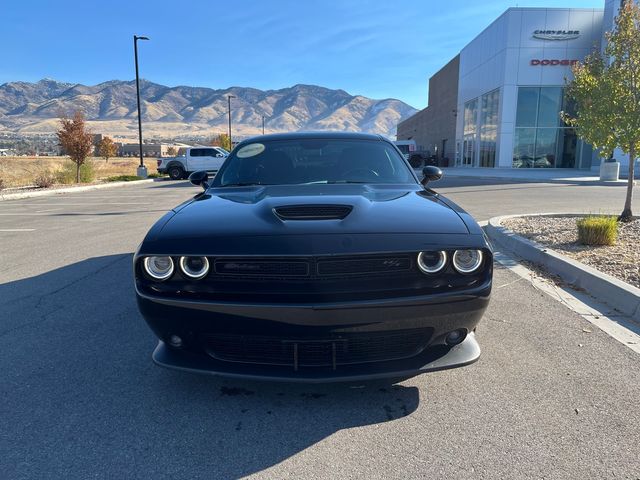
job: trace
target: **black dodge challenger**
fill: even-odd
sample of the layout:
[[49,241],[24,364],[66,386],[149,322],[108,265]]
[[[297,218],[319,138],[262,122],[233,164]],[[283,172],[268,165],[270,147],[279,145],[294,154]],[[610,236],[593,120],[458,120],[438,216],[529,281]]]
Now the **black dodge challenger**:
[[420,179],[394,145],[380,136],[345,133],[290,133],[255,137],[238,144],[212,181],[205,172],[194,172],[189,179],[204,191],[165,214],[150,230],[134,256],[135,289],[141,313],[160,340],[152,358],[157,364],[171,368],[231,376],[314,382],[402,377],[474,363],[481,353],[474,332],[488,304],[492,282],[492,253],[480,227],[466,212],[425,185],[443,175],[437,167],[426,167]]

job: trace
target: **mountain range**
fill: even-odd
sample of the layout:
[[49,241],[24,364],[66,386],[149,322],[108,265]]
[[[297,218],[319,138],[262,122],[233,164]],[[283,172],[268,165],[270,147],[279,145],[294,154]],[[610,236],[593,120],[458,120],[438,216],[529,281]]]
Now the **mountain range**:
[[[377,100],[315,85],[297,85],[276,90],[262,90],[244,87],[232,87],[223,89],[183,86],[169,87],[141,79],[141,107],[145,137],[208,136],[227,131],[228,113],[228,96],[233,95],[231,102],[233,133],[241,136],[261,133],[264,115],[266,132],[310,130],[328,130],[359,131],[394,136],[398,122],[416,112],[414,108],[397,99]],[[0,85],[0,131],[23,133],[51,133],[57,131],[59,116],[72,114],[76,110],[83,110],[92,132],[134,138],[137,133],[137,118],[135,81],[112,80],[91,86],[60,82],[50,79],[44,79],[34,83],[17,81]]]

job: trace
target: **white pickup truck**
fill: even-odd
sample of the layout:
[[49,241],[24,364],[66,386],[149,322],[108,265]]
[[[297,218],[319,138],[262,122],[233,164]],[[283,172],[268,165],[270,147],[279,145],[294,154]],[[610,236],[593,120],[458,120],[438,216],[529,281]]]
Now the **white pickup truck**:
[[214,146],[210,147],[191,147],[186,149],[184,155],[173,157],[159,158],[157,161],[157,172],[163,174],[168,173],[171,179],[178,180],[186,177],[194,171],[205,170],[209,172],[217,172],[229,154],[229,152],[221,147]]

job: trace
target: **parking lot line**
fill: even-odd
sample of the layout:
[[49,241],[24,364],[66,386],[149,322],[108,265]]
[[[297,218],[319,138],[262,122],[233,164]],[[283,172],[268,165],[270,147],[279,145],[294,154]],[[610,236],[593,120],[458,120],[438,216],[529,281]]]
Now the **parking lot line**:
[[8,212],[10,213],[2,212],[4,213],[0,213],[0,216],[48,216],[48,214],[46,213],[23,212]]
[[[10,203],[9,206],[74,206],[103,206],[106,204],[104,202],[94,203],[83,202],[77,203],[61,202],[49,203],[43,203],[31,202],[29,203]],[[150,202],[108,202],[108,205],[150,205]]]
[[29,232],[37,230],[35,229],[31,229],[27,228],[21,229],[23,228],[17,228],[13,229],[0,229],[0,232]]

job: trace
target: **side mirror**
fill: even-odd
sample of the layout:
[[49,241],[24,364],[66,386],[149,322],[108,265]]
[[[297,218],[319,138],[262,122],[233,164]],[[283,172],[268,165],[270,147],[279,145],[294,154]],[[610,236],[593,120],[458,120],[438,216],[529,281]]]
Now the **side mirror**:
[[226,155],[224,155],[221,153],[217,153],[216,156],[217,158],[221,158],[225,156]]
[[427,166],[423,168],[423,177],[421,181],[421,185],[425,186],[431,181],[436,181],[442,179],[443,173],[441,169],[435,166]]
[[200,186],[205,190],[209,187],[208,180],[208,173],[203,170],[199,171],[195,171],[189,175],[189,180],[193,185]]

